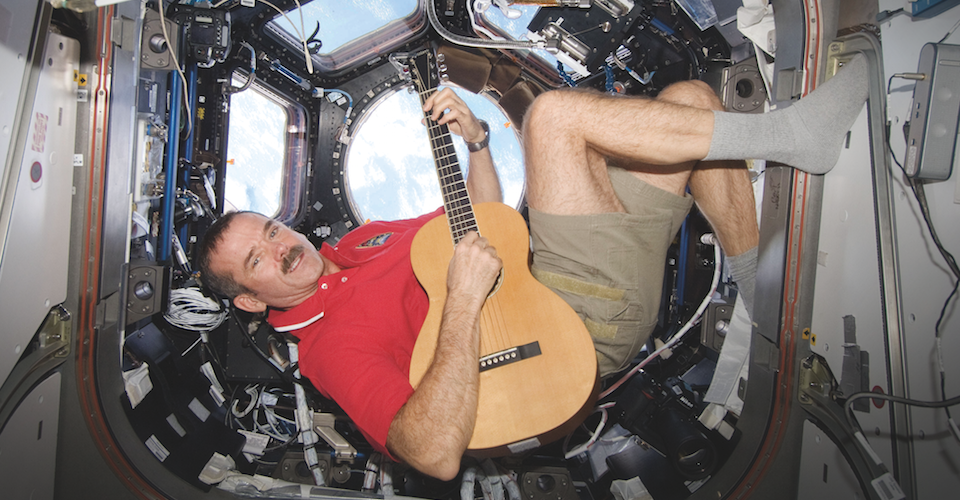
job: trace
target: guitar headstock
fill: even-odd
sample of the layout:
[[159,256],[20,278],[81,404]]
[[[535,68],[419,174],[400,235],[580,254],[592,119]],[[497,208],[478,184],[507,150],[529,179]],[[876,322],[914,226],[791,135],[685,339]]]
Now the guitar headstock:
[[441,84],[448,79],[446,66],[443,62],[444,58],[443,54],[435,54],[431,48],[426,48],[417,52],[392,54],[389,59],[405,79],[411,82],[423,101]]

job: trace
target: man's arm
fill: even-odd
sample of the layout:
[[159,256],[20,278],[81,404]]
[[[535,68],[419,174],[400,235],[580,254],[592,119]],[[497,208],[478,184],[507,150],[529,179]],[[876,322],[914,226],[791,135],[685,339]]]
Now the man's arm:
[[[432,119],[442,124],[446,124],[451,132],[462,137],[465,141],[474,143],[483,141],[486,134],[479,122],[467,106],[451,88],[445,88],[435,93],[425,102],[424,111],[431,112]],[[492,201],[503,202],[502,190],[489,147],[470,153],[468,176],[466,180],[467,189],[474,203],[479,203]]]
[[479,325],[480,311],[489,291],[493,286],[502,264],[493,247],[475,232],[470,232],[457,246],[449,267],[447,285],[448,291],[434,358],[416,390],[393,419],[387,436],[387,448],[396,456],[422,472],[443,480],[453,479],[459,472],[461,457],[471,439],[477,412],[479,373]]

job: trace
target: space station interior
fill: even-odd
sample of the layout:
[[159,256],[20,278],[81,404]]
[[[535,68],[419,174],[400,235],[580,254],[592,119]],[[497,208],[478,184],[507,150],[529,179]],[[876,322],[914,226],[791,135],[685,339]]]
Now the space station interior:
[[[6,498],[434,498],[538,500],[773,498],[949,498],[960,486],[960,430],[949,413],[960,384],[951,362],[960,351],[955,297],[960,273],[950,251],[959,248],[960,177],[954,174],[960,104],[960,7],[957,0],[350,0],[3,0],[0,4],[0,61],[8,74],[0,89],[4,166],[0,180],[0,375],[0,470]],[[503,453],[468,453],[455,480],[441,481],[377,452],[343,410],[299,374],[297,339],[205,288],[197,270],[196,251],[209,227],[227,211],[260,211],[303,234],[319,249],[371,220],[415,217],[441,205],[417,91],[437,83],[454,88],[485,122],[508,205],[526,218],[521,130],[526,110],[540,94],[566,86],[650,99],[675,81],[702,80],[716,92],[728,112],[750,114],[785,108],[802,99],[858,53],[869,61],[870,95],[832,171],[817,176],[774,162],[747,160],[761,230],[754,311],[747,311],[707,219],[694,208],[667,251],[657,327],[638,357],[621,373],[603,379],[577,425],[543,440],[508,443]],[[422,153],[425,170],[406,169]],[[608,134],[631,134],[613,121]]]

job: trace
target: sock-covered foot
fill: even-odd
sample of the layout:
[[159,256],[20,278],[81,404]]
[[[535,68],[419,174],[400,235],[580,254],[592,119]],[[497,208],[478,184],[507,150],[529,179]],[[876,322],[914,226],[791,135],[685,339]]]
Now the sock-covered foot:
[[714,130],[709,152],[705,160],[740,159],[762,159],[780,162],[811,173],[820,174],[828,172],[835,166],[846,134],[860,113],[869,91],[869,70],[866,57],[858,55],[842,67],[835,76],[805,97],[787,108],[760,115],[732,113],[714,111]]

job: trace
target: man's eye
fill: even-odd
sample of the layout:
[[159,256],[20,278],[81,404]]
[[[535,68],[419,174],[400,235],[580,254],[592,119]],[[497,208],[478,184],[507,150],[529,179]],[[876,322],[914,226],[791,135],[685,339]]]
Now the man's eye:
[[277,228],[273,228],[270,233],[270,238],[271,238],[275,237],[278,232],[278,230]]
[[254,259],[252,263],[252,267],[256,267],[258,265],[260,258],[258,257]]

